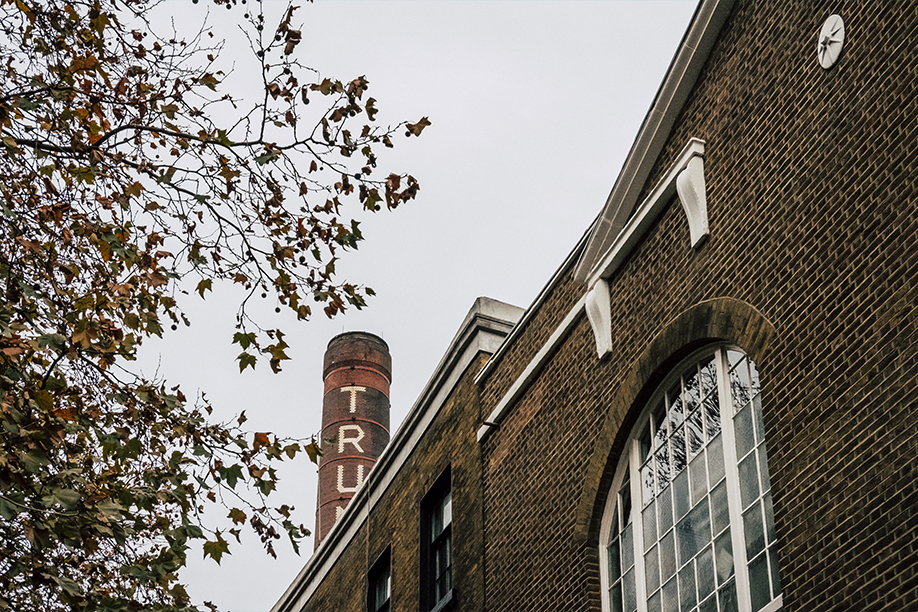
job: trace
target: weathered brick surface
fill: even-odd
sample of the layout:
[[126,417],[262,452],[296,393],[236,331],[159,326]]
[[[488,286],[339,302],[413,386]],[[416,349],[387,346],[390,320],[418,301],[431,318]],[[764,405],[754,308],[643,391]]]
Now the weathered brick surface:
[[[600,432],[608,418],[623,425],[611,439],[620,440],[641,408],[640,403],[610,414],[628,373],[647,345],[681,313],[702,301],[726,296],[753,306],[777,331],[759,364],[764,384],[764,407],[779,536],[785,610],[902,609],[918,602],[918,380],[918,311],[916,307],[918,136],[918,3],[745,2],[737,4],[646,186],[653,186],[691,136],[706,140],[705,168],[712,237],[698,252],[689,247],[687,222],[678,201],[669,206],[624,266],[611,279],[614,345],[611,358],[598,363],[585,316],[501,425],[483,444],[487,604],[489,609],[599,609],[595,530],[577,529],[577,512]],[[826,72],[816,62],[815,36],[830,13],[841,13],[848,30],[839,65]],[[482,411],[487,413],[521,369],[508,352],[482,390]],[[533,317],[531,336],[545,339],[564,308],[550,300],[542,307],[556,316]]]

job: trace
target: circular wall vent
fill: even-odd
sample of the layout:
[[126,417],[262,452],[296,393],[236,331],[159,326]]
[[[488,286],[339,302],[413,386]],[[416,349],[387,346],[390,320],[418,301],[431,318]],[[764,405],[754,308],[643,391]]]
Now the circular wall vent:
[[839,15],[833,13],[824,23],[818,37],[817,46],[818,59],[822,68],[827,69],[831,68],[836,62],[840,55],[844,41],[845,32],[843,20]]

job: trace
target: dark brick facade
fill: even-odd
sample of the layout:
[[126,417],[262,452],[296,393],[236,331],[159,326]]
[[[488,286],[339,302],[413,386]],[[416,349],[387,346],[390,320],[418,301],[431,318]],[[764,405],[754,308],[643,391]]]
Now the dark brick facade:
[[[316,591],[307,609],[363,610],[362,582],[375,556],[392,544],[393,609],[418,609],[418,502],[442,469],[451,464],[455,482],[455,565],[459,608],[467,610],[601,610],[599,527],[612,476],[623,445],[648,396],[681,358],[705,343],[724,340],[739,346],[759,364],[785,611],[918,609],[918,174],[918,2],[747,2],[734,5],[644,185],[648,195],[691,137],[703,139],[710,235],[699,249],[690,247],[688,223],[678,200],[672,200],[610,281],[613,347],[607,358],[598,359],[592,328],[583,311],[496,428],[479,443],[474,435],[587,289],[566,268],[475,385],[470,370],[392,485],[370,520],[370,542],[362,530]],[[816,33],[832,12],[844,18],[847,38],[838,65],[823,71],[816,59]]]

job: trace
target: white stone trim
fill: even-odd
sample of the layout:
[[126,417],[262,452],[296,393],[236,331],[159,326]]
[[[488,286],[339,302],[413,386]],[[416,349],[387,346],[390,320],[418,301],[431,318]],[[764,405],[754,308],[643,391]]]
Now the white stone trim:
[[[704,158],[705,142],[697,138],[691,138],[667,172],[641,204],[612,244],[598,265],[594,267],[588,283],[591,288],[602,278],[608,278],[619,268],[629,255],[638,245],[646,232],[655,221],[663,209],[676,194],[676,183],[682,173],[694,159]],[[695,162],[683,180],[687,194],[691,194],[694,200],[691,204],[692,209],[689,221],[691,229],[693,222],[697,231],[707,231],[706,196],[695,192],[704,189],[703,163]],[[697,175],[701,172],[700,181]]]
[[492,430],[497,427],[511,407],[527,388],[539,373],[558,346],[571,330],[575,321],[585,308],[587,298],[585,296],[580,298],[520,375],[487,418],[477,432],[477,438],[479,442],[483,441]]

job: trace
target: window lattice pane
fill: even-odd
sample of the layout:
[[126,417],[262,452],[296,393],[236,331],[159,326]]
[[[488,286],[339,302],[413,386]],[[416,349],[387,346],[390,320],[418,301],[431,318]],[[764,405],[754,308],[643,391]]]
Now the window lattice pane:
[[[732,349],[716,349],[687,367],[647,408],[631,438],[623,486],[615,497],[617,511],[611,520],[607,544],[610,610],[636,611],[635,562],[642,568],[647,611],[735,612],[741,604],[757,611],[780,595],[772,502],[765,446],[758,369],[742,352]],[[637,477],[641,500],[632,508],[629,483]],[[639,518],[642,536],[636,543],[631,524]],[[724,450],[724,439],[735,440],[736,455]],[[735,567],[735,555],[746,556],[746,567]],[[731,524],[731,515],[738,517],[741,524]],[[744,592],[737,593],[738,583]]]
[[678,573],[680,605],[681,612],[688,612],[696,605],[696,594],[694,564],[689,564]]
[[698,557],[696,561],[697,571],[698,593],[698,599],[703,600],[714,591],[715,576],[712,549],[709,545]]
[[730,528],[719,537],[715,543],[715,560],[717,579],[718,585],[722,584],[734,574],[733,550]]
[[679,524],[677,529],[680,564],[684,564],[707,544],[711,541],[710,521],[707,501],[703,499]]
[[737,612],[738,606],[735,581],[731,581],[718,592],[719,606],[719,612]]
[[756,612],[766,605],[771,599],[769,584],[768,568],[766,555],[761,555],[749,564],[749,576],[752,606],[753,612]]

